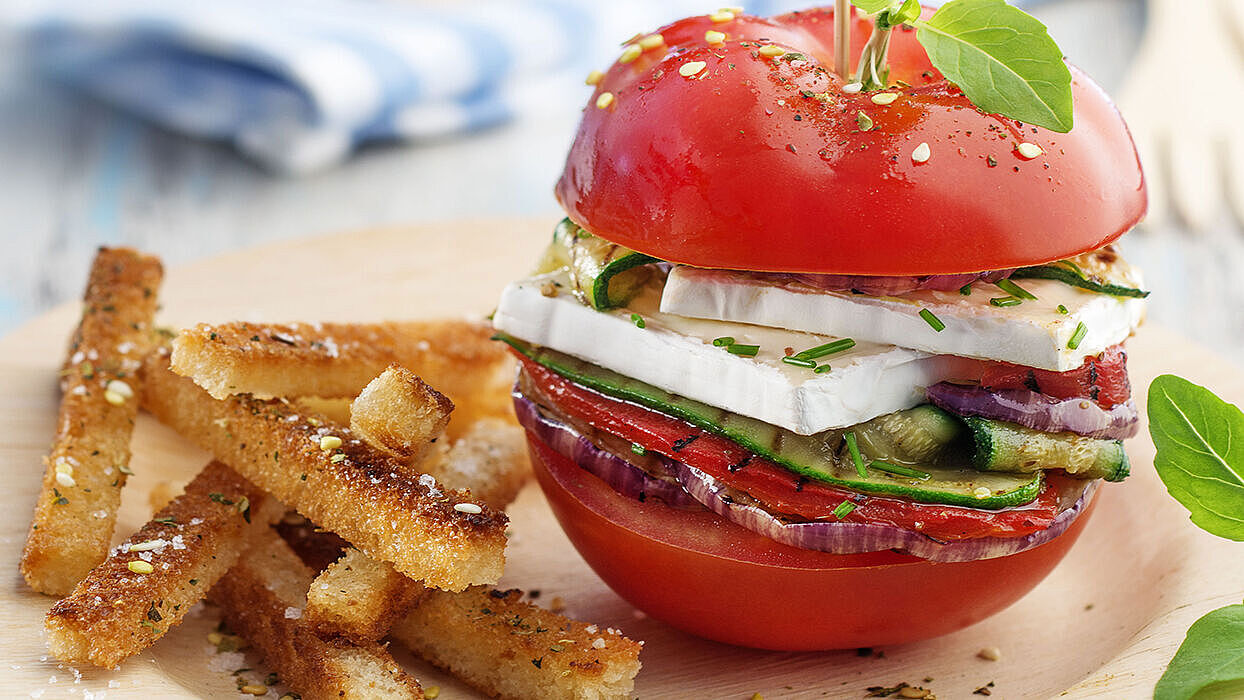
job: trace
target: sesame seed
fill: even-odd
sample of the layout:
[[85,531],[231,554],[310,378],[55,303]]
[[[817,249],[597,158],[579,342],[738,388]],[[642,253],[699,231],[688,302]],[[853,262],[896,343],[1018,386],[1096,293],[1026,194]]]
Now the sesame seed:
[[714,23],[722,23],[729,22],[735,19],[735,14],[732,10],[726,9],[722,9],[717,12],[710,14],[709,19]]
[[726,34],[722,32],[713,30],[709,30],[705,32],[705,39],[708,44],[722,44],[726,39]]
[[440,691],[440,686],[428,686],[424,688],[424,697],[428,700],[434,700],[439,697]]
[[149,551],[161,548],[164,543],[162,540],[150,540],[130,545],[129,551],[134,552]]
[[482,513],[482,508],[478,505],[471,503],[459,503],[454,505],[454,510],[459,512],[473,514],[478,514]]
[[73,467],[61,458],[57,460],[55,467],[55,472],[58,474],[67,474],[72,475],[73,471]]
[[132,572],[142,574],[148,574],[154,571],[153,565],[148,562],[140,560],[135,560],[128,562],[127,567]]
[[785,49],[779,46],[769,44],[760,48],[758,52],[761,56],[770,57],[780,57],[786,53]]
[[610,92],[602,92],[595,102],[596,107],[600,109],[604,109],[610,106],[614,101],[614,95]]
[[331,456],[330,463],[336,464],[341,462],[346,459],[346,455],[342,453],[338,453]]
[[329,451],[341,447],[343,443],[342,439],[340,437],[332,435],[325,435],[320,437],[319,445],[321,450]]
[[268,690],[266,686],[255,684],[248,684],[242,686],[238,689],[240,693],[256,696],[261,696],[266,695]]
[[1029,160],[1034,159],[1044,154],[1043,149],[1038,145],[1028,142],[1023,142],[1018,145],[1016,149],[1019,155],[1023,158]]
[[991,491],[987,487],[981,486],[975,488],[972,493],[975,498],[980,499],[988,498],[991,494]]
[[59,472],[56,475],[55,480],[60,486],[68,488],[74,487],[76,483],[72,476],[67,473]]
[[679,69],[680,76],[691,78],[696,76],[705,70],[706,66],[706,62],[702,61],[693,61],[682,64]]
[[665,43],[662,35],[658,33],[643,37],[638,43],[642,50],[646,51],[661,47]]
[[126,400],[125,397],[118,393],[107,389],[104,393],[105,400],[110,404],[116,406],[120,406],[124,404]]
[[842,91],[847,94],[856,94],[862,91],[863,87],[863,84],[859,82],[853,82],[842,85]]
[[894,102],[898,99],[899,95],[898,93],[886,92],[882,92],[876,94],[871,97],[871,101],[875,104],[882,105],[888,105]]
[[106,391],[112,391],[127,399],[133,397],[134,393],[131,387],[126,382],[119,380],[110,380],[105,387]]
[[598,70],[592,70],[587,76],[585,80],[586,85],[594,86],[599,84],[604,79],[604,73]]
[[636,60],[641,54],[643,50],[638,44],[632,44],[626,47],[618,59],[618,63],[627,64]]
[[998,661],[1001,657],[1001,651],[996,647],[991,646],[989,647],[985,647],[980,650],[977,655],[979,658],[990,661]]
[[911,155],[912,161],[915,163],[924,163],[928,161],[931,155],[931,149],[927,142],[921,142],[913,151]]

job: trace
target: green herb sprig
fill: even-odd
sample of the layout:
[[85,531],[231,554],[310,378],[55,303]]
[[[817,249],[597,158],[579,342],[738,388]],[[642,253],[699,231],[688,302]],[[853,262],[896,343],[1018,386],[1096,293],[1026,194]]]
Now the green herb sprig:
[[[1244,541],[1244,412],[1216,396],[1210,390],[1173,375],[1161,375],[1151,383],[1148,395],[1149,432],[1156,448],[1154,467],[1171,495],[1189,510],[1192,522],[1209,533],[1236,541]],[[1244,686],[1244,605],[1234,604],[1209,612],[1194,623],[1154,689],[1154,700],[1186,700],[1200,696],[1227,697],[1214,691]]]
[[1040,21],[1001,0],[949,0],[926,20],[920,18],[920,4],[914,0],[852,0],[852,4],[874,17],[874,28],[861,56],[855,80],[868,90],[888,87],[887,53],[892,29],[903,24],[917,28],[917,41],[924,47],[934,67],[965,93],[969,100],[981,110],[1064,133],[1073,127],[1071,76],[1058,47]]

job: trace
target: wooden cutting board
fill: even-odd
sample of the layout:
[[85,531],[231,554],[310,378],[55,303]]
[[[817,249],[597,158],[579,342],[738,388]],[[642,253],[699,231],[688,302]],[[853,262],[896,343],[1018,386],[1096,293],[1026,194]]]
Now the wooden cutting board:
[[[1134,475],[1123,484],[1107,485],[1091,522],[1069,556],[1043,584],[1004,613],[941,639],[881,649],[882,654],[762,652],[694,639],[638,614],[602,584],[569,545],[533,485],[510,508],[513,524],[504,585],[541,590],[541,602],[561,597],[570,616],[622,628],[630,636],[647,641],[634,696],[641,698],[709,697],[716,698],[860,698],[867,686],[906,682],[931,688],[941,699],[973,697],[973,690],[992,682],[993,697],[1011,697],[1146,698],[1192,622],[1206,611],[1244,598],[1244,546],[1213,538],[1188,523],[1186,512],[1167,495],[1152,469],[1153,446],[1144,436],[1129,443]],[[462,222],[298,240],[244,251],[168,271],[161,322],[170,326],[225,320],[352,320],[488,314],[505,282],[527,272],[550,235],[551,220]],[[8,506],[0,516],[0,557],[8,574],[0,585],[0,696],[81,697],[85,691],[107,691],[107,698],[233,696],[233,672],[204,640],[217,618],[206,608],[149,650],[112,671],[81,669],[81,676],[46,657],[41,620],[51,600],[26,590],[16,566],[41,475],[40,459],[52,438],[57,397],[56,373],[67,336],[76,320],[76,305],[66,305],[21,327],[0,342],[0,469],[4,471]],[[1244,375],[1210,352],[1158,328],[1147,327],[1129,343],[1133,380],[1139,402],[1152,376],[1172,371],[1211,387],[1231,402],[1244,403]],[[144,415],[134,436],[134,477],[126,490],[118,531],[127,533],[150,517],[146,493],[159,481],[185,482],[205,461],[205,455]],[[437,685],[444,700],[478,697],[467,687],[398,652],[425,686]],[[998,647],[1002,660],[990,662],[976,657],[981,647]]]

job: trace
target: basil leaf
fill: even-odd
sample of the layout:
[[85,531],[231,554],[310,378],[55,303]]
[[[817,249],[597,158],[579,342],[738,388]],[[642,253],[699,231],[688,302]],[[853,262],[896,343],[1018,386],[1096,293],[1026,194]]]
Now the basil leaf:
[[925,48],[933,65],[962,90],[971,102],[984,112],[993,113],[1060,132],[1069,132],[1073,125],[1071,76],[1058,47],[1038,20],[1000,0],[952,0],[941,6],[927,21],[916,21],[917,39]]
[[900,5],[900,0],[851,0],[851,4],[858,8],[867,14],[874,15],[882,11],[896,8]]
[[1209,390],[1174,375],[1162,375],[1153,380],[1148,393],[1148,413],[1150,434],[1157,450],[1154,465],[1169,493],[1190,511],[1192,522],[1213,535],[1244,542],[1244,415],[1239,408],[1220,399]]
[[1239,698],[1244,680],[1244,605],[1231,605],[1210,612],[1198,620],[1190,627],[1184,640],[1154,689],[1153,700],[1187,700],[1195,695],[1198,698]]
[[899,9],[891,12],[890,20],[894,25],[911,23],[920,17],[922,8],[918,0],[905,0]]

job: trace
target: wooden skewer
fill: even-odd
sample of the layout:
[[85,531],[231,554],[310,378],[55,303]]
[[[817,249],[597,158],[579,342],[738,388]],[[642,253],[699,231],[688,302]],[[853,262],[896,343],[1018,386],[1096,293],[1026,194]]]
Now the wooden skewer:
[[834,16],[835,40],[835,72],[845,81],[850,81],[850,63],[851,11],[849,0],[836,0]]

